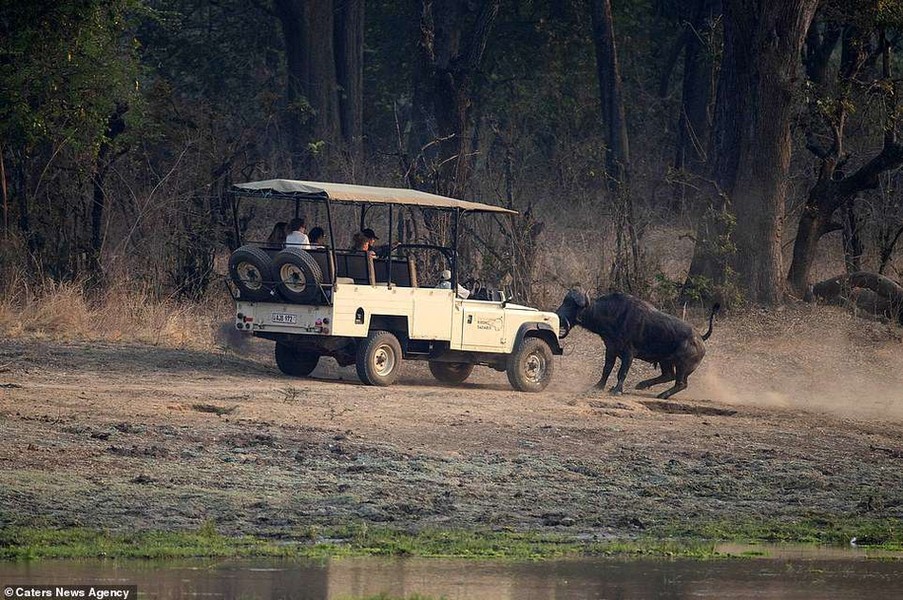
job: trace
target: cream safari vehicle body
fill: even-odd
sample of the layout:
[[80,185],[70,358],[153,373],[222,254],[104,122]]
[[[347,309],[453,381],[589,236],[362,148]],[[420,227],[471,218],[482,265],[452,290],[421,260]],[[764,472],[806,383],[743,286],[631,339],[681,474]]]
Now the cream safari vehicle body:
[[[451,384],[463,383],[478,364],[506,372],[511,385],[519,391],[539,392],[551,382],[555,355],[560,355],[558,315],[513,303],[501,291],[478,289],[465,299],[457,292],[459,279],[457,253],[461,219],[476,213],[516,213],[500,207],[438,196],[412,190],[276,179],[235,185],[233,189],[236,205],[247,197],[294,201],[296,217],[301,203],[312,202],[325,205],[329,246],[305,248],[263,243],[246,243],[231,254],[229,267],[235,308],[235,328],[275,342],[275,361],[282,372],[294,376],[309,376],[322,356],[332,357],[342,366],[355,364],[359,378],[365,384],[387,386],[396,381],[403,360],[428,360],[431,373],[440,381]],[[333,219],[338,205],[360,205],[362,225],[366,209],[380,205],[387,209],[390,252],[381,257],[334,248]],[[452,247],[424,244],[396,244],[391,238],[399,207],[413,206],[440,211],[450,217]],[[435,277],[419,282],[414,253],[431,252],[442,254],[451,271],[451,289],[436,288]]]

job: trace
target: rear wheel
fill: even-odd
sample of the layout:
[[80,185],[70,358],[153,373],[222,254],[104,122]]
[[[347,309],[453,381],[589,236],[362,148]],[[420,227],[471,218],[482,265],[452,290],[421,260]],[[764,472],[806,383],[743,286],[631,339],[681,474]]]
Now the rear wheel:
[[393,333],[386,331],[374,331],[359,345],[356,355],[356,368],[358,376],[364,384],[378,386],[388,386],[394,383],[398,378],[402,356],[401,346],[397,338]]
[[464,382],[472,373],[474,365],[470,363],[457,363],[430,361],[429,366],[430,372],[438,381],[449,384],[459,384]]
[[238,288],[242,300],[257,301],[266,301],[272,298],[271,287],[275,279],[272,261],[264,251],[255,246],[245,245],[235,250],[230,257],[228,268],[230,277]]
[[554,370],[553,354],[548,344],[540,338],[533,337],[524,339],[521,343],[509,357],[506,370],[509,381],[515,390],[527,392],[539,392],[545,389],[551,380]]
[[318,363],[320,356],[314,352],[299,350],[288,345],[277,342],[275,348],[275,358],[277,365],[281,372],[287,375],[299,377],[306,377],[314,370]]

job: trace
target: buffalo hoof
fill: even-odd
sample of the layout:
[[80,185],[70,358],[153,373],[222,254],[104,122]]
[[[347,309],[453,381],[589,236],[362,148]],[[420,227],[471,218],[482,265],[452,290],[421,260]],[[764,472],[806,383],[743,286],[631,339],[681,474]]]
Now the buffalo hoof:
[[619,396],[622,395],[623,391],[622,389],[616,388],[612,388],[610,391],[611,395],[615,396]]

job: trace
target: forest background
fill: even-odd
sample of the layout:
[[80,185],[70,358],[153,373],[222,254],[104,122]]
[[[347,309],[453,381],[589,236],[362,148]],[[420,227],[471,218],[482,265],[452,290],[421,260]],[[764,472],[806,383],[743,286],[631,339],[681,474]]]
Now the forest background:
[[[670,306],[678,302],[778,303],[809,295],[818,277],[857,273],[859,282],[894,300],[902,268],[895,258],[903,231],[903,143],[897,140],[902,3],[898,0],[110,0],[3,1],[0,10],[0,182],[3,210],[0,285],[8,308],[63,289],[99,299],[112,290],[139,291],[142,300],[193,301],[209,297],[240,234],[273,224],[241,218],[236,233],[230,185],[252,179],[291,178],[405,187],[512,207],[521,216],[474,224],[467,230],[466,263],[475,277],[509,285],[519,300],[553,307],[565,287],[577,282],[599,291],[617,287]],[[443,234],[441,223],[410,210],[398,224],[398,235],[412,242]]]

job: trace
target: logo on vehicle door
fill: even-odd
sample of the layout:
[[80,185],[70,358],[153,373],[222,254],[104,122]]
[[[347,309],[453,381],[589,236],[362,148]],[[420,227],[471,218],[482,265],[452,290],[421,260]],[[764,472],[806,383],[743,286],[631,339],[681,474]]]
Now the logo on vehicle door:
[[503,322],[502,318],[496,317],[497,318],[483,317],[476,317],[476,329],[490,331],[501,331]]

